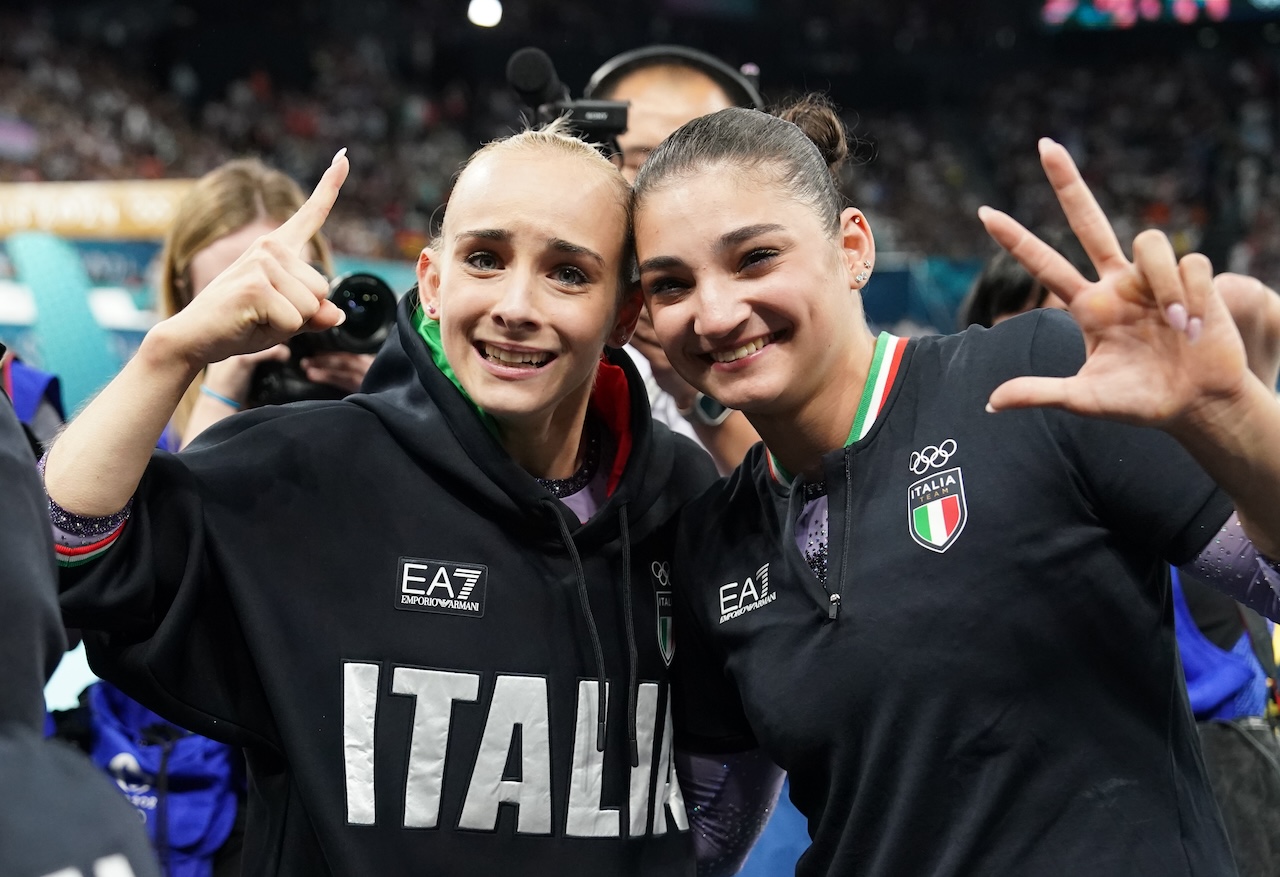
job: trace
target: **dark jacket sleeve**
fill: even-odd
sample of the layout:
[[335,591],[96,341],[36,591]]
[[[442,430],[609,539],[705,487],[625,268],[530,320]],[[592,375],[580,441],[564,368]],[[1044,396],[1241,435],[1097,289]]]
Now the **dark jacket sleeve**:
[[707,633],[689,589],[691,580],[689,574],[701,549],[698,534],[706,525],[707,503],[698,500],[681,513],[672,567],[674,606],[675,652],[672,664],[672,705],[676,747],[684,751],[708,753],[739,752],[754,748],[758,745],[747,721],[736,685],[727,673],[724,656]]
[[0,723],[16,722],[34,730],[42,727],[44,713],[43,686],[58,664],[66,644],[58,613],[54,554],[44,495],[28,440],[6,396],[0,394],[0,582],[0,664],[7,680],[0,688]]
[[217,430],[213,440],[180,455],[156,451],[135,494],[131,514],[116,542],[101,556],[82,566],[61,569],[61,606],[66,623],[83,631],[88,657],[93,670],[145,706],[192,731],[239,746],[276,745],[278,734],[219,559],[220,532],[207,513],[207,497],[220,486],[236,479],[256,477],[260,463],[245,449],[266,436],[250,428],[262,419],[253,412],[233,419],[237,424]]

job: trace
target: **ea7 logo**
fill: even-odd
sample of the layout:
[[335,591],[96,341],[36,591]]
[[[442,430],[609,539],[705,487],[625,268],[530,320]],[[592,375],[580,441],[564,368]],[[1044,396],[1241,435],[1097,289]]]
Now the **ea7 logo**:
[[487,569],[485,565],[402,557],[398,563],[396,608],[414,611],[481,617],[484,613],[487,584]]
[[724,623],[770,603],[777,597],[776,592],[771,592],[769,584],[769,566],[767,562],[758,569],[753,577],[749,577],[743,582],[723,585],[719,590],[720,625]]

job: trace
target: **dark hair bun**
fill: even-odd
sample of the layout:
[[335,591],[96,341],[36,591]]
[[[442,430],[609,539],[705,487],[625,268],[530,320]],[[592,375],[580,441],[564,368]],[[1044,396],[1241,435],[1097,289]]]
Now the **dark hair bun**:
[[850,152],[845,127],[834,106],[824,94],[810,93],[792,103],[776,110],[773,114],[796,125],[818,148],[822,157],[833,176],[838,175],[839,169],[848,157]]

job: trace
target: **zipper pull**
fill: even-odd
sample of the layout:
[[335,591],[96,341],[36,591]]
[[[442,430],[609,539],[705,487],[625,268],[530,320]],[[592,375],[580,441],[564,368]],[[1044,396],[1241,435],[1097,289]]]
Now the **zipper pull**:
[[830,595],[829,611],[828,615],[829,620],[835,621],[838,615],[841,603],[841,596],[837,592]]

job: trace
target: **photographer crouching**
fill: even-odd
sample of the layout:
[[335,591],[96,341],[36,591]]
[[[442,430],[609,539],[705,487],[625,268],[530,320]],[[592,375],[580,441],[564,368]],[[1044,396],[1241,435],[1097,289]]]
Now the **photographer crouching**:
[[[185,395],[160,443],[167,450],[180,450],[211,425],[243,408],[308,399],[335,399],[357,391],[394,315],[394,297],[389,287],[367,274],[336,279],[330,295],[346,312],[349,320],[337,331],[310,336],[251,355],[233,357],[209,366]],[[255,240],[277,228],[301,206],[306,198],[293,179],[253,158],[229,161],[202,177],[180,205],[164,242],[158,304],[163,319],[185,308],[204,287],[243,254]],[[331,278],[334,274],[330,248],[319,234],[310,243],[309,259]]]

